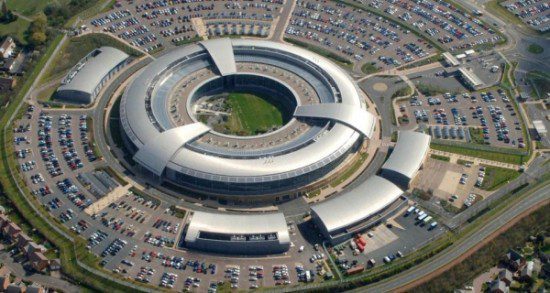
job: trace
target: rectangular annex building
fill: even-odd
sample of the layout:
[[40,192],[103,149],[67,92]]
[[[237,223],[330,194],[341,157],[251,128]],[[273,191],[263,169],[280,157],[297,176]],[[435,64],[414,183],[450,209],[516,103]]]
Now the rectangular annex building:
[[226,254],[252,255],[250,254],[261,255],[279,254],[288,251],[290,244],[290,240],[286,221],[282,213],[251,214],[235,214],[215,213],[195,211],[188,222],[184,231],[184,246],[189,248]]
[[60,87],[56,90],[55,98],[65,102],[77,104],[91,104],[95,99],[103,87],[120,69],[126,65],[129,55],[117,49],[110,47],[101,47],[94,50],[87,55],[74,66],[62,81]]
[[411,131],[399,131],[398,138],[396,145],[387,161],[386,161],[382,167],[381,176],[389,180],[395,184],[406,190],[409,188],[410,184],[423,164],[428,154],[431,137],[423,133]]
[[385,219],[393,214],[401,205],[406,203],[406,200],[401,200],[403,192],[399,187],[384,178],[377,176],[372,176],[358,186],[342,194],[311,207],[313,220],[323,235],[331,244],[335,245],[344,241],[350,238],[354,235],[381,223]]

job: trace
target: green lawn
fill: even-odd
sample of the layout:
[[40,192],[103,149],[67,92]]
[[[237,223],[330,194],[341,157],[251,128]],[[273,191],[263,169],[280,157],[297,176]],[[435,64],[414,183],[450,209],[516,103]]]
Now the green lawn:
[[43,81],[48,81],[54,78],[62,76],[80,60],[93,50],[102,46],[108,46],[120,49],[130,55],[135,56],[141,56],[140,52],[109,36],[102,34],[88,34],[83,36],[72,38],[64,45],[56,56],[51,66],[43,77]]
[[226,125],[229,127],[229,131],[238,135],[253,135],[262,133],[275,126],[275,127],[283,125],[283,116],[281,110],[276,105],[265,99],[256,95],[245,93],[235,93],[237,92],[228,94],[227,101],[228,105],[232,108],[232,113],[230,116]]
[[519,172],[515,170],[496,167],[490,166],[485,166],[486,172],[484,180],[481,189],[492,191],[497,189],[512,180],[519,176]]
[[51,3],[56,3],[61,5],[65,5],[69,3],[69,0],[7,0],[7,4],[9,9],[13,10],[27,16],[32,16],[38,13],[43,11],[46,6]]
[[7,36],[7,35],[11,36],[23,44],[27,44],[25,37],[25,33],[28,28],[30,24],[31,23],[21,18],[18,18],[17,20],[7,24],[0,24],[0,36]]

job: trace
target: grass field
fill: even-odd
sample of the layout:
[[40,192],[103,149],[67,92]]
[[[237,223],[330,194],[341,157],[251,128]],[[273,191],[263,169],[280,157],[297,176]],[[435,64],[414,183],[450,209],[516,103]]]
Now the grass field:
[[32,16],[40,12],[42,12],[45,7],[50,3],[55,4],[65,5],[69,3],[69,0],[7,0],[8,8],[12,10],[27,16]]
[[7,24],[0,24],[0,36],[7,36],[7,35],[11,36],[18,41],[23,44],[27,44],[27,42],[25,38],[25,33],[28,28],[30,24],[30,22],[19,17],[17,20]]
[[486,170],[486,173],[481,189],[492,191],[497,189],[512,180],[519,176],[519,172],[514,170],[490,166],[485,166]]
[[246,93],[230,93],[227,98],[227,102],[232,109],[232,113],[230,116],[226,125],[231,133],[239,135],[253,135],[262,133],[274,126],[279,126],[283,125],[283,116],[281,111],[278,107],[267,100],[255,95]]
[[44,75],[42,81],[44,82],[65,75],[67,71],[75,65],[90,52],[94,49],[103,46],[110,46],[121,50],[132,56],[138,56],[142,54],[140,52],[109,36],[102,34],[88,34],[83,36],[72,38],[66,43],[56,56],[52,65]]
[[475,144],[478,144],[485,145],[485,140],[483,134],[482,129],[478,128],[470,127],[469,131],[470,131],[472,141],[471,142]]

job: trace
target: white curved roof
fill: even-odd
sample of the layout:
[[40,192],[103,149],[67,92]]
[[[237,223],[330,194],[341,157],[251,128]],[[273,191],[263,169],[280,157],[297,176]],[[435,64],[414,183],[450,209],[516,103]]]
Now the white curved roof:
[[359,107],[336,103],[328,103],[324,104],[318,104],[298,106],[295,111],[294,116],[299,117],[324,118],[334,120],[343,123],[359,132],[370,139],[374,131],[375,123],[375,117],[369,112],[360,108]]
[[357,224],[375,214],[399,198],[404,193],[401,189],[390,181],[378,176],[372,176],[355,188],[336,197],[327,200],[311,207],[312,210],[323,224],[329,233],[347,227]]
[[236,64],[232,46],[231,39],[225,38],[221,38],[212,40],[200,42],[200,44],[204,46],[212,58],[222,76],[233,74],[237,72]]
[[[101,47],[93,51],[88,55],[84,65],[69,82],[59,87],[57,91],[63,91],[67,90],[84,92],[92,95],[95,89],[100,83],[103,78],[114,68],[129,57],[127,54],[117,49],[110,47]],[[99,51],[99,55],[92,56],[98,52],[95,51]],[[73,68],[70,74],[77,68]]]
[[[162,56],[146,67],[125,91],[121,104],[121,122],[128,137],[140,151],[136,155],[137,161],[156,174],[162,174],[162,170],[166,167],[191,175],[211,180],[231,182],[265,182],[294,177],[311,172],[336,160],[352,147],[359,137],[359,132],[371,136],[371,117],[362,107],[362,98],[352,79],[337,65],[316,54],[300,48],[284,44],[267,41],[242,39],[223,39],[203,42],[176,49]],[[165,129],[147,109],[145,100],[156,95],[156,84],[165,81],[164,74],[171,75],[171,70],[184,62],[189,62],[191,56],[210,56],[221,72],[233,72],[235,47],[255,48],[251,51],[266,49],[279,57],[286,55],[298,58],[304,62],[304,67],[315,65],[330,80],[333,93],[344,106],[338,107],[338,111],[322,117],[341,121],[328,130],[316,137],[315,141],[293,152],[266,158],[231,158],[202,153],[185,147],[185,143],[197,137],[188,133],[178,133],[186,128]],[[158,141],[163,130],[178,138],[177,143],[168,146]],[[365,124],[350,126],[353,122],[361,123],[365,120]],[[158,104],[151,100],[152,109]],[[161,155],[148,156],[154,152]],[[145,152],[140,150],[145,147]]]
[[[187,148],[181,148],[171,161],[174,164],[169,164],[169,168],[187,173],[181,168],[184,167],[207,174],[193,174],[194,176],[206,178],[213,180],[217,179],[209,176],[218,174],[227,178],[216,178],[220,181],[231,181],[231,178],[240,177],[267,176],[284,176],[276,179],[287,178],[302,174],[307,171],[302,168],[315,164],[324,158],[329,158],[339,148],[346,149],[352,145],[359,136],[353,129],[343,125],[335,125],[333,130],[320,137],[316,142],[308,146],[286,154],[274,157],[253,159],[237,159],[216,157],[195,152]],[[344,145],[340,145],[342,141],[348,141]],[[266,179],[256,179],[264,181]]]
[[207,232],[224,234],[228,235],[249,234],[263,234],[276,233],[278,237],[279,242],[283,244],[290,242],[290,239],[286,222],[283,213],[249,214],[236,214],[214,213],[195,211],[189,224],[185,237],[185,242],[193,242],[198,238],[200,232]]
[[211,129],[202,123],[197,122],[168,130],[158,134],[150,139],[134,156],[133,159],[160,177],[169,161],[179,148],[180,149],[186,143],[209,131]]
[[429,150],[431,136],[422,133],[411,131],[399,131],[398,138],[395,148],[388,159],[382,167],[382,170],[389,170],[403,175],[410,179],[412,179],[421,166],[425,157]]

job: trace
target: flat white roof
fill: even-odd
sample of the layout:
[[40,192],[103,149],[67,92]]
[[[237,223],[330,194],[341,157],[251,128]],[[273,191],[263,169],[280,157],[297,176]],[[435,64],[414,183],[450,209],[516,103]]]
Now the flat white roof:
[[543,121],[541,120],[533,120],[532,122],[535,128],[535,129],[539,135],[543,135],[547,134],[547,131],[546,126],[545,126]]
[[249,234],[263,234],[276,233],[280,243],[289,243],[290,241],[287,225],[283,213],[247,214],[232,214],[195,211],[191,217],[185,238],[185,242],[193,242],[198,238],[200,232],[206,232],[230,235]]

